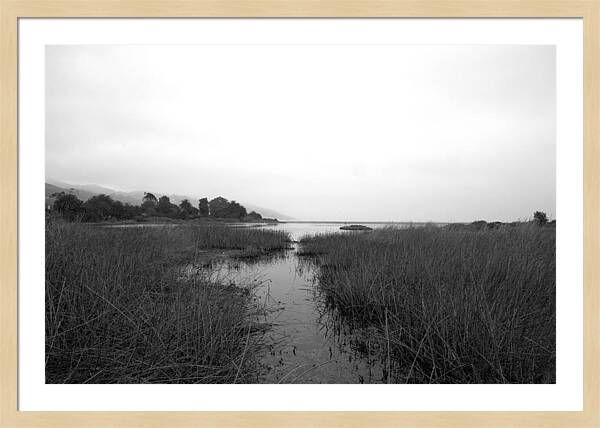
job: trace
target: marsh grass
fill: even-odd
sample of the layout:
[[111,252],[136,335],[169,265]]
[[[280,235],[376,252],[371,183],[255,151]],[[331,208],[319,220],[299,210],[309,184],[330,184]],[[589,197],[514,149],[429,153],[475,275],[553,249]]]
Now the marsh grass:
[[200,271],[191,276],[181,276],[181,266],[194,261],[202,249],[223,248],[268,250],[285,244],[288,235],[245,231],[232,228],[210,226],[137,228],[104,228],[78,224],[49,222],[46,226],[46,345],[45,366],[47,383],[235,383],[256,381],[259,368],[258,355],[263,347],[263,331],[250,321],[256,313],[262,310],[255,302],[252,289],[215,281],[211,276]]
[[478,231],[455,231],[441,228],[379,229],[369,233],[331,234],[302,237],[299,254],[310,256],[319,267],[316,282],[326,302],[351,328],[371,331],[368,346],[377,348],[386,368],[388,381],[418,383],[555,383],[555,229],[523,225],[518,227]]
[[288,233],[283,231],[254,227],[234,227],[223,225],[215,224],[208,226],[195,226],[190,228],[191,233],[197,247],[201,249],[234,250],[239,250],[235,257],[246,258],[258,257],[269,254],[277,250],[282,250],[290,248],[290,237]]

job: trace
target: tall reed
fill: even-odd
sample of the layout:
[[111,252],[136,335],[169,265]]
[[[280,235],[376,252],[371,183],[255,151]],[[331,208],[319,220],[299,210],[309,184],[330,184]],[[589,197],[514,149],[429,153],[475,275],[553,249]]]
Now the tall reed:
[[377,332],[373,340],[379,340],[382,360],[390,367],[389,375],[394,382],[434,383],[555,383],[555,229],[525,225],[476,232],[463,230],[458,231],[432,227],[403,230],[388,228],[369,233],[331,234],[306,237],[301,240],[301,254],[316,255],[319,266],[318,286],[328,302],[352,328],[375,327]]
[[249,320],[258,309],[252,301],[252,290],[214,282],[209,275],[181,276],[181,265],[192,261],[199,248],[214,248],[219,241],[235,247],[271,245],[273,238],[230,229],[230,235],[225,229],[209,227],[108,228],[49,222],[46,227],[46,383],[228,383],[256,381],[258,370],[258,353],[262,348],[261,335]]

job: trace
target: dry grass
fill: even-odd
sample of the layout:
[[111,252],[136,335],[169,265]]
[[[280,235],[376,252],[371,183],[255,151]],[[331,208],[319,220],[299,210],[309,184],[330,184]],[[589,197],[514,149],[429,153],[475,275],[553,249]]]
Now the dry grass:
[[375,327],[376,334],[369,339],[378,343],[381,359],[388,366],[389,380],[396,382],[430,383],[555,383],[555,229],[523,225],[482,231],[451,230],[435,227],[403,230],[387,228],[369,233],[331,234],[306,237],[301,240],[301,254],[314,256],[319,266],[318,286],[330,306],[352,327]]
[[46,383],[220,383],[255,382],[258,374],[258,353],[262,348],[261,335],[249,320],[258,309],[252,302],[252,290],[213,282],[208,275],[197,274],[190,277],[181,275],[181,265],[193,262],[200,249],[230,246],[237,249],[275,247],[275,241],[287,237],[222,227],[202,226],[195,227],[109,228],[49,222],[46,227]]

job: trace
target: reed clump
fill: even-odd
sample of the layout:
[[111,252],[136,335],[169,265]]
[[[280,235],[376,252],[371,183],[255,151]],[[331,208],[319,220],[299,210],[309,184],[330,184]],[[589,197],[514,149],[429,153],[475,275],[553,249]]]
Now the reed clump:
[[431,227],[404,229],[384,228],[365,234],[331,234],[303,237],[299,254],[311,255],[318,266],[317,284],[326,301],[352,329],[375,328],[369,340],[376,341],[390,381],[416,383],[555,383],[555,229],[524,224],[520,226],[474,231]]
[[208,226],[189,227],[117,228],[96,227],[82,224],[49,222],[46,226],[45,366],[47,383],[235,383],[256,381],[259,368],[258,354],[263,350],[262,334],[250,320],[260,309],[254,302],[252,289],[216,282],[209,274],[181,275],[182,265],[193,262],[200,248],[215,248],[221,240],[235,248],[271,246],[281,236],[263,235],[230,228],[228,232]]
[[190,228],[193,238],[197,244],[198,248],[207,249],[229,249],[249,251],[255,250],[259,250],[263,252],[286,249],[290,247],[291,240],[288,233],[280,230],[270,230],[267,228],[245,227],[235,227],[217,224],[211,225],[202,225],[194,226]]

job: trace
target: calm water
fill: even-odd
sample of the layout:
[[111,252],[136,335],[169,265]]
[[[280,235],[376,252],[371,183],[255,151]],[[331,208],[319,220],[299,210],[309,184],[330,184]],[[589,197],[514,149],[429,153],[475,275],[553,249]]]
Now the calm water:
[[[294,248],[284,252],[278,257],[268,260],[250,263],[238,262],[227,262],[217,267],[217,275],[221,275],[240,285],[254,283],[262,284],[258,289],[257,296],[273,310],[256,321],[271,323],[272,327],[267,333],[267,339],[272,349],[264,358],[266,375],[260,381],[266,383],[364,383],[385,382],[382,363],[364,352],[358,353],[353,345],[356,336],[344,330],[343,326],[325,306],[314,284],[315,266],[296,255],[298,244],[294,244]],[[288,231],[295,241],[304,235],[329,232],[344,233],[365,233],[340,231],[339,227],[347,223],[281,223],[262,227]],[[383,227],[387,224],[360,223],[374,228]]]

